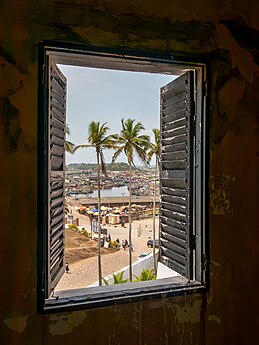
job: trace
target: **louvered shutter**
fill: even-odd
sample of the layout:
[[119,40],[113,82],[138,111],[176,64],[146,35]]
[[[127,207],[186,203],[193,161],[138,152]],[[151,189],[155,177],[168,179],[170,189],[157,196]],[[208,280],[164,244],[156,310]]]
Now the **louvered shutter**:
[[193,171],[193,140],[191,127],[193,116],[192,112],[193,104],[193,71],[190,71],[161,88],[160,110],[161,114],[161,150],[160,181],[161,195],[160,218],[160,261],[170,268],[189,279],[192,279],[192,250],[190,247],[192,235],[192,215],[193,185],[192,181]]
[[49,79],[49,158],[49,243],[49,261],[48,284],[48,294],[54,288],[64,273],[64,238],[65,192],[65,137],[66,115],[66,79],[53,61],[50,62]]

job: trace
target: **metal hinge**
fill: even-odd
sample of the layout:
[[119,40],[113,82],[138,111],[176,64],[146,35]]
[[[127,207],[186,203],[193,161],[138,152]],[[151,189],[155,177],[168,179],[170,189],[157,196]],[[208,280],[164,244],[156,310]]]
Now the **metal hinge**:
[[203,81],[203,96],[207,96],[207,87],[208,85],[207,80],[205,81]]
[[191,120],[191,127],[190,131],[192,136],[195,136],[196,132],[196,115],[194,115]]
[[45,85],[46,77],[46,73],[45,75],[46,70],[46,66],[47,65],[43,64],[42,69],[42,84]]
[[202,260],[202,270],[205,271],[206,271],[207,267],[207,256],[204,254],[203,253]]

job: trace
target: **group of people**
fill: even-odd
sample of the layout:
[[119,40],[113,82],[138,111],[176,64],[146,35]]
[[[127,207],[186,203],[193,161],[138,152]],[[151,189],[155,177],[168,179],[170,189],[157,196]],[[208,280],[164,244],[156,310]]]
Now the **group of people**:
[[[128,243],[127,239],[124,240],[122,240],[121,245],[124,250],[128,249],[127,248],[132,251],[134,250],[133,247],[132,242],[130,246],[129,241]],[[115,240],[118,242],[119,248],[120,246],[120,241],[119,239]]]

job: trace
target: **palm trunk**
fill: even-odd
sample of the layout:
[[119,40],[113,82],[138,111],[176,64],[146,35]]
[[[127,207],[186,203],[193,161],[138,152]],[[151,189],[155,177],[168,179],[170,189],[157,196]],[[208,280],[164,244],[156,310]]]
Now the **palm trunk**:
[[99,286],[102,286],[102,276],[101,257],[101,226],[100,228],[101,222],[101,205],[100,186],[100,158],[99,156],[100,154],[97,150],[97,178],[98,196],[98,220],[97,224],[98,230],[98,274]]
[[155,175],[155,183],[154,187],[153,202],[153,259],[154,273],[156,277],[157,271],[156,263],[155,250],[155,237],[156,239],[155,232],[156,228],[155,223],[155,219],[156,201],[156,197],[157,175],[157,170],[158,162],[156,157]]
[[130,175],[129,182],[129,278],[131,282],[132,280],[132,237],[131,239],[132,232],[132,228],[131,211],[131,207],[132,189],[132,168],[130,163],[129,166]]

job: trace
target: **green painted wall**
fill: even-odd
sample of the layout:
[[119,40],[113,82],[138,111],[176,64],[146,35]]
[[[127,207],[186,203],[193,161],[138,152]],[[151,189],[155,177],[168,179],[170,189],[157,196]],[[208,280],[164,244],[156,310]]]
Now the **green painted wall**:
[[[258,207],[259,195],[259,47],[259,4],[257,0],[244,1],[238,0],[187,0],[148,0],[109,0],[41,0],[1,1],[0,14],[0,188],[0,260],[1,264],[0,305],[0,344],[78,344],[155,344],[202,344],[253,345],[258,343],[258,289],[257,284],[259,273],[258,257],[259,227]],[[37,217],[36,213],[37,195],[36,185],[37,139],[37,55],[38,43],[43,40],[55,40],[107,47],[120,47],[149,51],[168,51],[210,58],[212,65],[210,103],[210,188],[211,196],[209,225],[211,256],[211,288],[208,294],[175,298],[58,315],[38,315],[36,311],[36,249]]]

